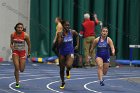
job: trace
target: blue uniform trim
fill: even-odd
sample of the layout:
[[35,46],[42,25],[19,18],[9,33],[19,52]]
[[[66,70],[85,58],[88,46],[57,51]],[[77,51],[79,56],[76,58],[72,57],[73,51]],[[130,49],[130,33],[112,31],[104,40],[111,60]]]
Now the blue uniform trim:
[[109,49],[110,47],[108,43],[107,42],[107,36],[106,38],[102,43],[101,41],[101,37],[99,37],[99,42],[98,40],[97,46],[96,59],[98,57],[102,58],[104,63],[106,63],[110,62],[110,53]]
[[66,56],[64,55],[74,54],[73,40],[73,36],[71,31],[70,29],[67,36],[64,36],[64,39],[62,44],[59,49],[60,56],[61,55]]

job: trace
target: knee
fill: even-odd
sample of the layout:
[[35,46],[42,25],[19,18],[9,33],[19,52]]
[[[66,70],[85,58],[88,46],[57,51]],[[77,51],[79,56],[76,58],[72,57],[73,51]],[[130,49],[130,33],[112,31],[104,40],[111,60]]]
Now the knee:
[[19,69],[18,67],[17,67],[15,67],[15,73],[17,71],[18,73]]
[[98,69],[103,69],[103,65],[98,65]]
[[70,69],[72,66],[72,64],[67,64],[66,67],[68,69]]

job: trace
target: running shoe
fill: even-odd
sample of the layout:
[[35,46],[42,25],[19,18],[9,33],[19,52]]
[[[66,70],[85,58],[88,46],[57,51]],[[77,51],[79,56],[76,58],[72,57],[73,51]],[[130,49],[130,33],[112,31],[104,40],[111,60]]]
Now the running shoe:
[[69,79],[70,79],[71,75],[70,76],[70,71],[66,70],[66,78]]
[[101,82],[100,80],[100,85],[102,86],[106,85],[104,83],[104,80],[102,80]]
[[64,89],[65,88],[65,84],[64,81],[60,87],[60,89]]
[[15,88],[20,88],[20,85],[18,84],[16,84]]

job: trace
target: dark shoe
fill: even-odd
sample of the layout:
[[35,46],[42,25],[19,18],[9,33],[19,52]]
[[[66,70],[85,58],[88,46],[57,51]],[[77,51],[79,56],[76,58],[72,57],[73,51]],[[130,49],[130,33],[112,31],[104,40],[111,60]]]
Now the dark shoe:
[[20,85],[18,84],[16,84],[15,88],[20,88]]
[[71,78],[70,71],[66,70],[66,78],[69,79]]
[[64,89],[65,87],[65,83],[63,81],[60,87],[60,89]]
[[102,86],[106,85],[104,83],[104,80],[102,80],[101,82],[100,80],[100,85]]

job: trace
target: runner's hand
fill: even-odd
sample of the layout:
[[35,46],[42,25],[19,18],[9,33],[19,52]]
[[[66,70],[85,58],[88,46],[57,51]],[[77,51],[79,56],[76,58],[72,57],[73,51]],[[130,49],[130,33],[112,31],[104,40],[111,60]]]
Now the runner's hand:
[[30,58],[30,54],[29,55],[28,53],[27,58]]

